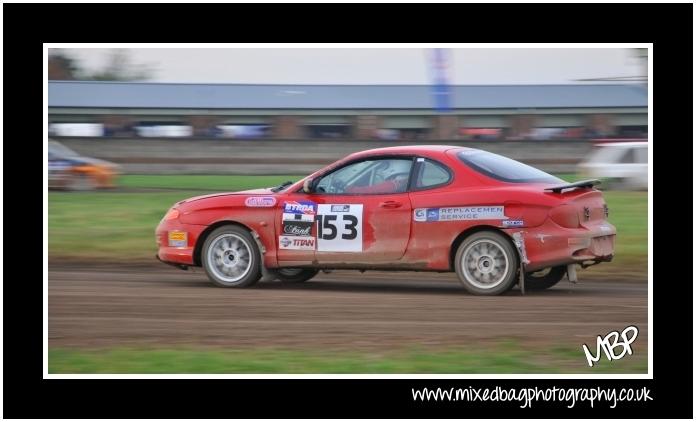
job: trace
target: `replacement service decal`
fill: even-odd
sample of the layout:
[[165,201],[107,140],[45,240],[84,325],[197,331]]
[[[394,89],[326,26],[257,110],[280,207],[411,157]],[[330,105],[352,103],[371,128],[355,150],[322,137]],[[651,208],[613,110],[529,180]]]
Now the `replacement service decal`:
[[450,221],[465,220],[481,220],[504,219],[508,218],[504,214],[504,206],[477,205],[477,206],[446,207],[436,208],[418,208],[414,210],[414,221],[419,222]]

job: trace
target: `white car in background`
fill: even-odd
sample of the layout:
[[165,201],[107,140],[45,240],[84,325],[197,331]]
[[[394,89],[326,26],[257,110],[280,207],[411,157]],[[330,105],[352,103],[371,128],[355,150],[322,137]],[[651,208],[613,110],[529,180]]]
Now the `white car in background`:
[[579,164],[579,172],[583,178],[596,178],[605,180],[607,185],[611,188],[623,189],[648,190],[648,141],[639,142],[610,142],[596,144],[588,157]]

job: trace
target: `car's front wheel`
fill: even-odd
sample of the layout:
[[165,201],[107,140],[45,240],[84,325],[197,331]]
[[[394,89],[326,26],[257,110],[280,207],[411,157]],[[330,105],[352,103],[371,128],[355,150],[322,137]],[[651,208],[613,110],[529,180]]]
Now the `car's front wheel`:
[[519,263],[518,256],[510,240],[503,235],[493,231],[479,231],[467,237],[458,247],[454,264],[457,275],[467,291],[477,295],[497,295],[505,292],[511,288],[516,281]]
[[288,283],[298,283],[307,281],[315,276],[319,271],[314,269],[294,268],[282,268],[277,270],[277,277],[281,282]]
[[212,282],[221,287],[248,287],[257,282],[261,276],[261,255],[257,245],[249,231],[241,227],[230,225],[220,227],[211,232],[205,241],[202,250],[202,265],[207,275]]

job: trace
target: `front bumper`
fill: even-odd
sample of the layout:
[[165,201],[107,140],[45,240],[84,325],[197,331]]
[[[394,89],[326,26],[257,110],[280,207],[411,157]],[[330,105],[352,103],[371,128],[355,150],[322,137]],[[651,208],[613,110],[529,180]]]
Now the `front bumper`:
[[164,264],[170,265],[182,270],[188,270],[189,266],[184,264],[180,264],[168,261],[165,261],[160,258],[159,255],[155,255],[155,258]]
[[579,264],[583,266],[587,266],[602,262],[612,261],[614,254],[616,230],[614,226],[605,221],[595,222],[576,228],[564,228],[559,226],[550,219],[539,227],[507,230],[509,234],[520,233],[523,239],[526,256],[528,261],[525,265],[525,271],[534,271],[549,267],[573,264]]
[[[158,247],[157,257],[160,261],[177,266],[181,265],[190,266],[195,265],[194,253],[196,244],[198,239],[207,226],[198,225],[184,224],[177,220],[171,220],[169,221],[162,221],[157,228],[155,232],[156,240]],[[185,245],[175,242],[170,244],[169,232],[186,233],[186,240]]]

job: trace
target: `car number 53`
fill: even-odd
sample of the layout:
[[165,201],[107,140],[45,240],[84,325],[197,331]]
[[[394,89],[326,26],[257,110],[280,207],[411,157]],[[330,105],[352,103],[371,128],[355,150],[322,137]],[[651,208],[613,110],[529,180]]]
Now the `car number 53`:
[[357,252],[362,251],[362,214],[363,208],[362,204],[348,204],[344,205],[326,204],[319,204],[316,218],[317,224],[318,251]]

